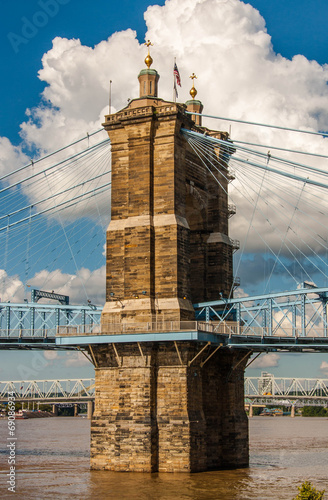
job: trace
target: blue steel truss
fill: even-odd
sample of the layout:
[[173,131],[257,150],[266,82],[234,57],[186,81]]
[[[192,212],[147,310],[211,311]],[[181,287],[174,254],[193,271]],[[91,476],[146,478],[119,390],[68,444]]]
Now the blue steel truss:
[[196,320],[187,325],[156,324],[137,324],[126,330],[122,329],[122,325],[116,325],[113,331],[99,328],[102,308],[91,304],[83,306],[72,306],[31,303],[22,304],[0,303],[0,349],[17,348],[53,348],[72,349],[102,343],[184,341],[206,342],[209,344],[256,351],[283,350],[303,350],[328,351],[328,331],[327,314],[328,288],[304,288],[292,291],[249,297],[226,299],[195,304]]
[[232,322],[236,324],[237,334],[244,335],[255,335],[261,332],[264,336],[271,337],[277,334],[288,337],[328,337],[327,309],[328,293],[328,288],[305,287],[294,291],[274,293],[250,297],[234,298],[194,304],[197,320],[216,321],[219,329],[222,323]]
[[79,306],[52,304],[30,303],[19,304],[17,303],[0,303],[0,338],[21,337],[55,337],[59,326],[79,326],[83,333],[84,329],[89,330],[91,325],[99,325],[102,308],[91,304]]

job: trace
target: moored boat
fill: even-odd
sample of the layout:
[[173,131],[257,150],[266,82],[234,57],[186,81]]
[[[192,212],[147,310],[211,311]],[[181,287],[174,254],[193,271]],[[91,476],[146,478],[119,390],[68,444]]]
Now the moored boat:
[[20,419],[25,419],[30,418],[25,414],[27,413],[23,410],[17,410],[19,411],[15,412],[15,420]]

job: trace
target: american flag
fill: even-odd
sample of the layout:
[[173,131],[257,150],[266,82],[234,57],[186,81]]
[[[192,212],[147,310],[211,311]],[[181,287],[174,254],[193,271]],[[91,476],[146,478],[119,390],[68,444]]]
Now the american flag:
[[180,86],[181,88],[181,80],[178,68],[177,67],[176,62],[174,65],[174,71],[173,71],[175,78],[176,84]]

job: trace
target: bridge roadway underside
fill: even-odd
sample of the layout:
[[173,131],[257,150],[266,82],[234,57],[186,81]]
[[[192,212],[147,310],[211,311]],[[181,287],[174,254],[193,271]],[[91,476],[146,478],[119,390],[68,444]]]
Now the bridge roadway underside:
[[230,349],[246,349],[255,352],[284,350],[289,351],[293,351],[328,352],[328,337],[290,337],[268,336],[215,334],[197,330],[190,331],[163,332],[109,335],[91,335],[61,336],[56,338],[56,347],[65,347],[93,345],[112,343],[149,342],[190,341],[200,343],[209,343],[214,346],[226,347]]
[[281,336],[277,335],[271,336],[229,334],[219,334],[206,332],[198,330],[185,331],[151,332],[124,334],[78,334],[60,335],[44,338],[37,335],[24,336],[12,335],[4,337],[0,337],[0,349],[4,350],[17,349],[23,350],[40,349],[56,349],[65,350],[86,349],[89,345],[112,344],[117,344],[135,342],[143,343],[154,342],[180,342],[187,341],[224,347],[231,349],[245,349],[255,352],[285,351],[294,352],[328,352],[328,337],[314,337],[306,336],[302,337],[288,336]]
[[77,345],[68,346],[70,345],[64,346],[58,345],[56,337],[48,338],[44,339],[35,337],[29,337],[21,338],[12,336],[10,337],[4,337],[0,338],[0,350],[23,350],[27,351],[34,350],[69,350],[74,351],[77,349]]

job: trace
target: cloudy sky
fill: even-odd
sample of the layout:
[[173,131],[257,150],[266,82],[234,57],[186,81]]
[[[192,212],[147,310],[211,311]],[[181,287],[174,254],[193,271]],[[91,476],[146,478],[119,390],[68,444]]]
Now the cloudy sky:
[[[246,3],[236,0],[167,0],[151,5],[146,0],[111,2],[100,0],[92,4],[85,0],[19,0],[2,4],[0,51],[3,68],[0,97],[0,174],[5,174],[25,163],[38,152],[49,152],[98,129],[108,108],[108,85],[112,79],[112,104],[115,111],[127,105],[127,100],[138,95],[137,74],[144,65],[145,49],[143,45],[145,37],[153,42],[152,54],[155,68],[160,72],[159,95],[165,99],[172,99],[172,64],[176,56],[182,82],[179,99],[182,103],[189,98],[191,71],[197,74],[198,97],[204,103],[204,112],[213,115],[317,131],[328,130],[328,80],[326,23],[328,6],[325,0],[316,0],[310,4],[302,0],[277,1],[256,0]],[[218,120],[205,122],[212,128],[224,130],[231,126],[232,138],[328,155],[328,146],[322,137],[306,136],[269,129],[260,129]],[[312,376],[328,375],[326,357],[322,355],[293,356],[276,354],[262,357],[251,366],[250,374],[257,374],[262,368],[279,375]],[[91,375],[92,371],[79,358],[73,359],[64,354],[45,358],[46,365],[38,370],[38,378],[55,376],[59,367],[61,376]],[[249,247],[248,264],[239,274],[246,281],[257,272],[264,255]],[[24,367],[33,365],[25,353],[10,354],[11,369],[3,362],[2,371],[9,378],[15,377],[14,363]],[[51,273],[41,269],[33,281],[37,285],[46,275],[55,288],[64,287],[65,271],[59,269],[53,282]],[[94,290],[103,270],[84,265],[83,272]],[[241,241],[245,233],[243,219],[235,217],[234,230]],[[11,276],[12,293],[19,288],[19,278]],[[326,160],[320,159],[315,164],[324,169]],[[76,279],[74,289],[78,298],[78,283]]]

